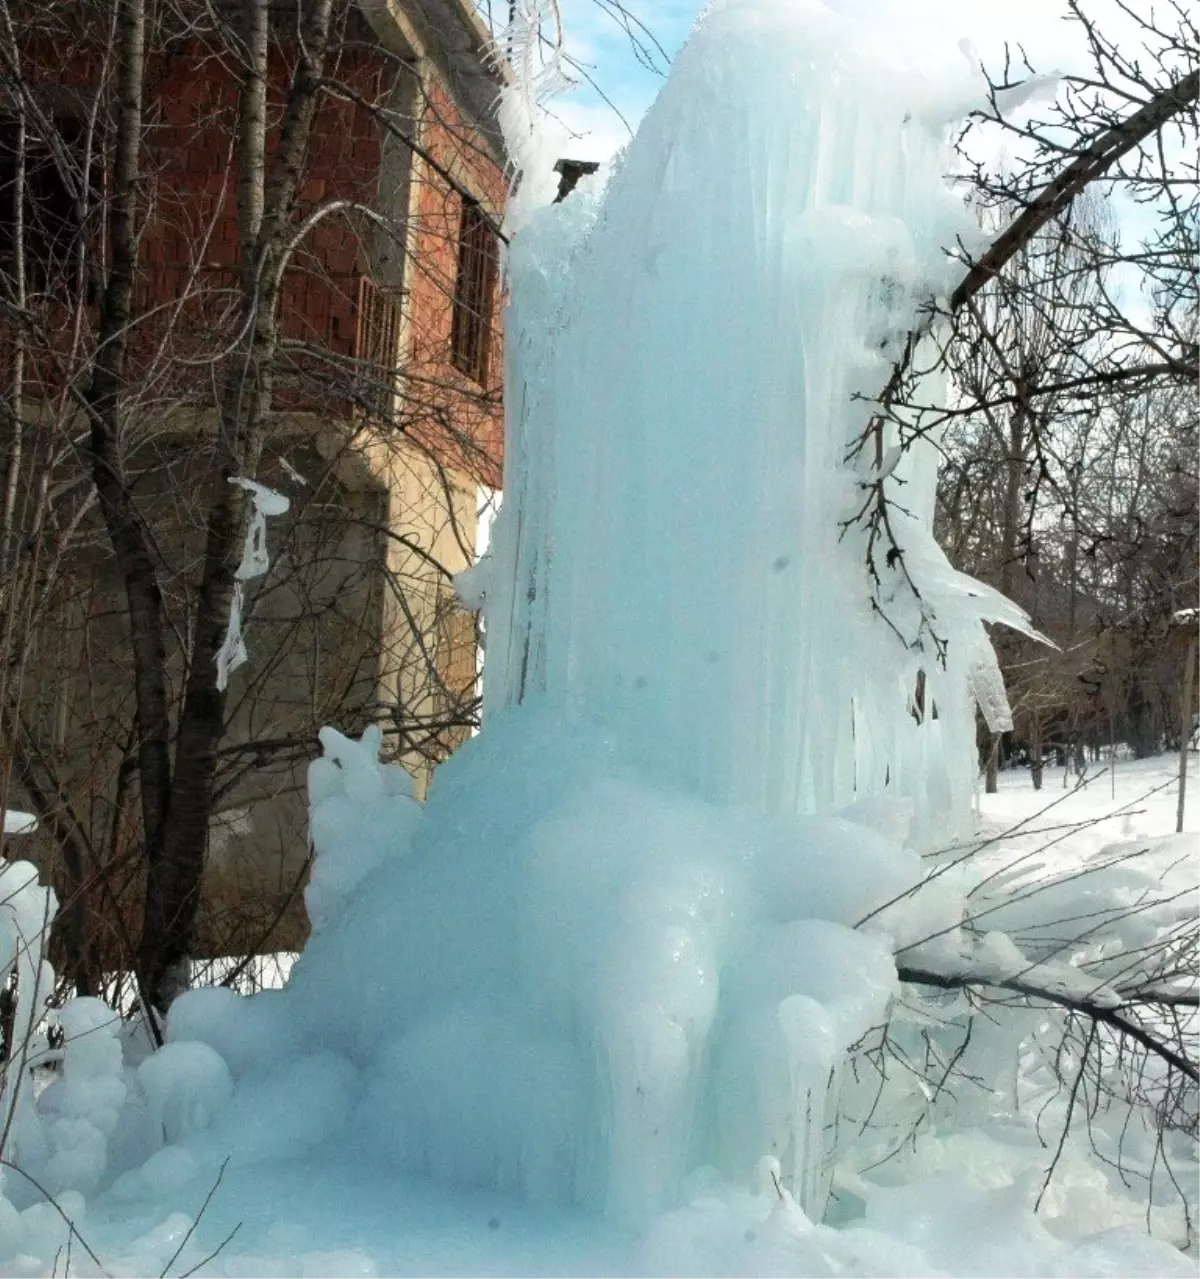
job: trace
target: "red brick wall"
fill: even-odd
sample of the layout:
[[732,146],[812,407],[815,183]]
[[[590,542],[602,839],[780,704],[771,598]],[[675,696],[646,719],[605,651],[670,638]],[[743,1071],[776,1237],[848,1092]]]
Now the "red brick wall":
[[[232,70],[207,44],[177,44],[150,67],[145,115],[148,131],[142,187],[146,220],[141,245],[129,374],[134,380],[154,370],[156,396],[207,407],[214,399],[213,368],[201,362],[236,336],[238,250],[234,138],[237,90]],[[504,209],[505,175],[469,128],[441,82],[426,69],[422,77],[420,140],[436,164],[415,160],[416,200],[409,241],[411,292],[407,302],[413,379],[401,412],[404,425],[446,463],[498,486],[502,453],[499,288],[487,386],[480,386],[453,369],[449,350],[462,197],[436,170],[444,167],[494,215]],[[344,359],[355,356],[360,279],[369,272],[375,227],[362,216],[334,214],[319,222],[294,257],[283,286],[282,333]],[[384,136],[371,111],[348,100],[326,96],[319,107],[293,218],[295,225],[325,200],[341,199],[376,205]],[[276,393],[276,407],[315,411],[331,417],[350,411],[345,381],[352,373],[332,363],[299,355],[285,360]],[[342,50],[329,74],[368,103],[386,103],[391,67],[365,43]],[[274,45],[269,88],[271,126],[279,123],[291,70],[286,54]],[[76,86],[84,99],[96,73],[82,54],[65,67],[47,63],[46,75],[59,86]],[[70,326],[65,310],[56,322],[65,338]]]
[[[428,164],[420,164],[413,250],[415,259],[409,303],[413,335],[413,371],[455,421],[471,438],[479,450],[464,449],[432,416],[426,441],[451,464],[480,473],[479,479],[495,488],[500,486],[503,451],[503,424],[500,403],[503,369],[500,317],[501,287],[496,288],[493,330],[486,385],[479,386],[452,365],[450,344],[462,196]],[[442,85],[435,80],[429,82],[422,124],[422,141],[432,160],[445,169],[493,215],[503,212],[507,188],[505,175],[478,143],[471,145],[462,117]]]
[[[226,311],[232,299],[221,291],[235,284],[238,264],[236,190],[236,162],[232,152],[237,87],[224,65],[200,47],[183,48],[159,65],[149,117],[154,123],[148,138],[150,216],[145,233],[138,303],[145,309],[195,291],[196,301],[187,314],[201,348],[211,346],[212,331],[227,324]],[[307,238],[284,282],[282,317],[284,336],[320,344],[335,355],[352,356],[354,349],[357,279],[367,266],[361,226],[337,214],[322,221]],[[351,103],[326,97],[318,110],[294,220],[298,222],[322,200],[340,198],[372,204],[376,196],[380,151],[380,131],[368,112]],[[383,67],[366,50],[342,56],[334,73],[370,101],[379,99]],[[269,92],[272,123],[278,123],[290,68],[276,57]]]

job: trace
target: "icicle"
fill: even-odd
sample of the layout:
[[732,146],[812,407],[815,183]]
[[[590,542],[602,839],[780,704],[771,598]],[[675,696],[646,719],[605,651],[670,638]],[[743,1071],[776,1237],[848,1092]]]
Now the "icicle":
[[993,734],[1011,731],[1013,727],[1013,718],[1002,675],[994,651],[985,640],[977,648],[970,666],[970,676],[972,692],[989,729]]

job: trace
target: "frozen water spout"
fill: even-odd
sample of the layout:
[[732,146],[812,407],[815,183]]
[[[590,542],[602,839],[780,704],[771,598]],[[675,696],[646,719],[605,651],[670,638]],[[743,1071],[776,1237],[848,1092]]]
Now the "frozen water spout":
[[[980,652],[979,600],[964,595],[930,537],[932,449],[892,454],[915,502],[899,536],[950,639],[947,661],[899,642],[869,609],[863,540],[840,527],[861,500],[863,475],[843,462],[867,415],[920,303],[947,283],[946,254],[966,215],[942,178],[948,167],[945,114],[928,108],[926,85],[873,48],[864,30],[812,0],[720,0],[704,14],[662,93],[601,194],[580,193],[526,221],[511,250],[506,507],[496,532],[488,609],[487,707],[492,710],[540,695],[600,714],[642,754],[642,766],[665,783],[779,814],[834,807],[886,789],[965,816],[972,772],[969,672]],[[916,722],[909,705],[923,669],[939,714]]]

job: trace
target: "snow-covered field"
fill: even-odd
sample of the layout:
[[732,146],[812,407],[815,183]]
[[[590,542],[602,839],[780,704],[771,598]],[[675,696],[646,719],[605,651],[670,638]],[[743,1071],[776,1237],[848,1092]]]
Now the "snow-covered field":
[[[1047,766],[1041,791],[1033,790],[1028,769],[1017,768],[1000,771],[998,793],[979,796],[981,834],[988,838],[1024,822],[1027,826],[1018,839],[1005,839],[1005,845],[1023,849],[1047,845],[1039,860],[1049,867],[1076,865],[1095,857],[1101,848],[1118,840],[1167,834],[1175,830],[1178,792],[1178,757],[1171,753],[1144,760],[1119,757],[1112,766],[1107,760],[1089,763],[1082,780],[1070,771],[1064,788],[1064,769]],[[1184,832],[1194,834],[1200,830],[1200,801],[1195,774],[1197,757],[1194,751],[1189,758],[1189,779],[1186,794]],[[1080,822],[1096,823],[1087,830],[1073,829]],[[1194,839],[1190,849],[1198,851]]]

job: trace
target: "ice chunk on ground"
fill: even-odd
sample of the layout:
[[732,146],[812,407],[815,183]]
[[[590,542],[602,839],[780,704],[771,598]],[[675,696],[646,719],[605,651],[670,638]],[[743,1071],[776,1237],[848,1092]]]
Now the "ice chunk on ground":
[[137,1078],[146,1097],[150,1119],[161,1128],[166,1142],[171,1143],[207,1127],[233,1093],[233,1080],[227,1065],[217,1052],[205,1043],[177,1041],[168,1043],[142,1063],[137,1072]]

